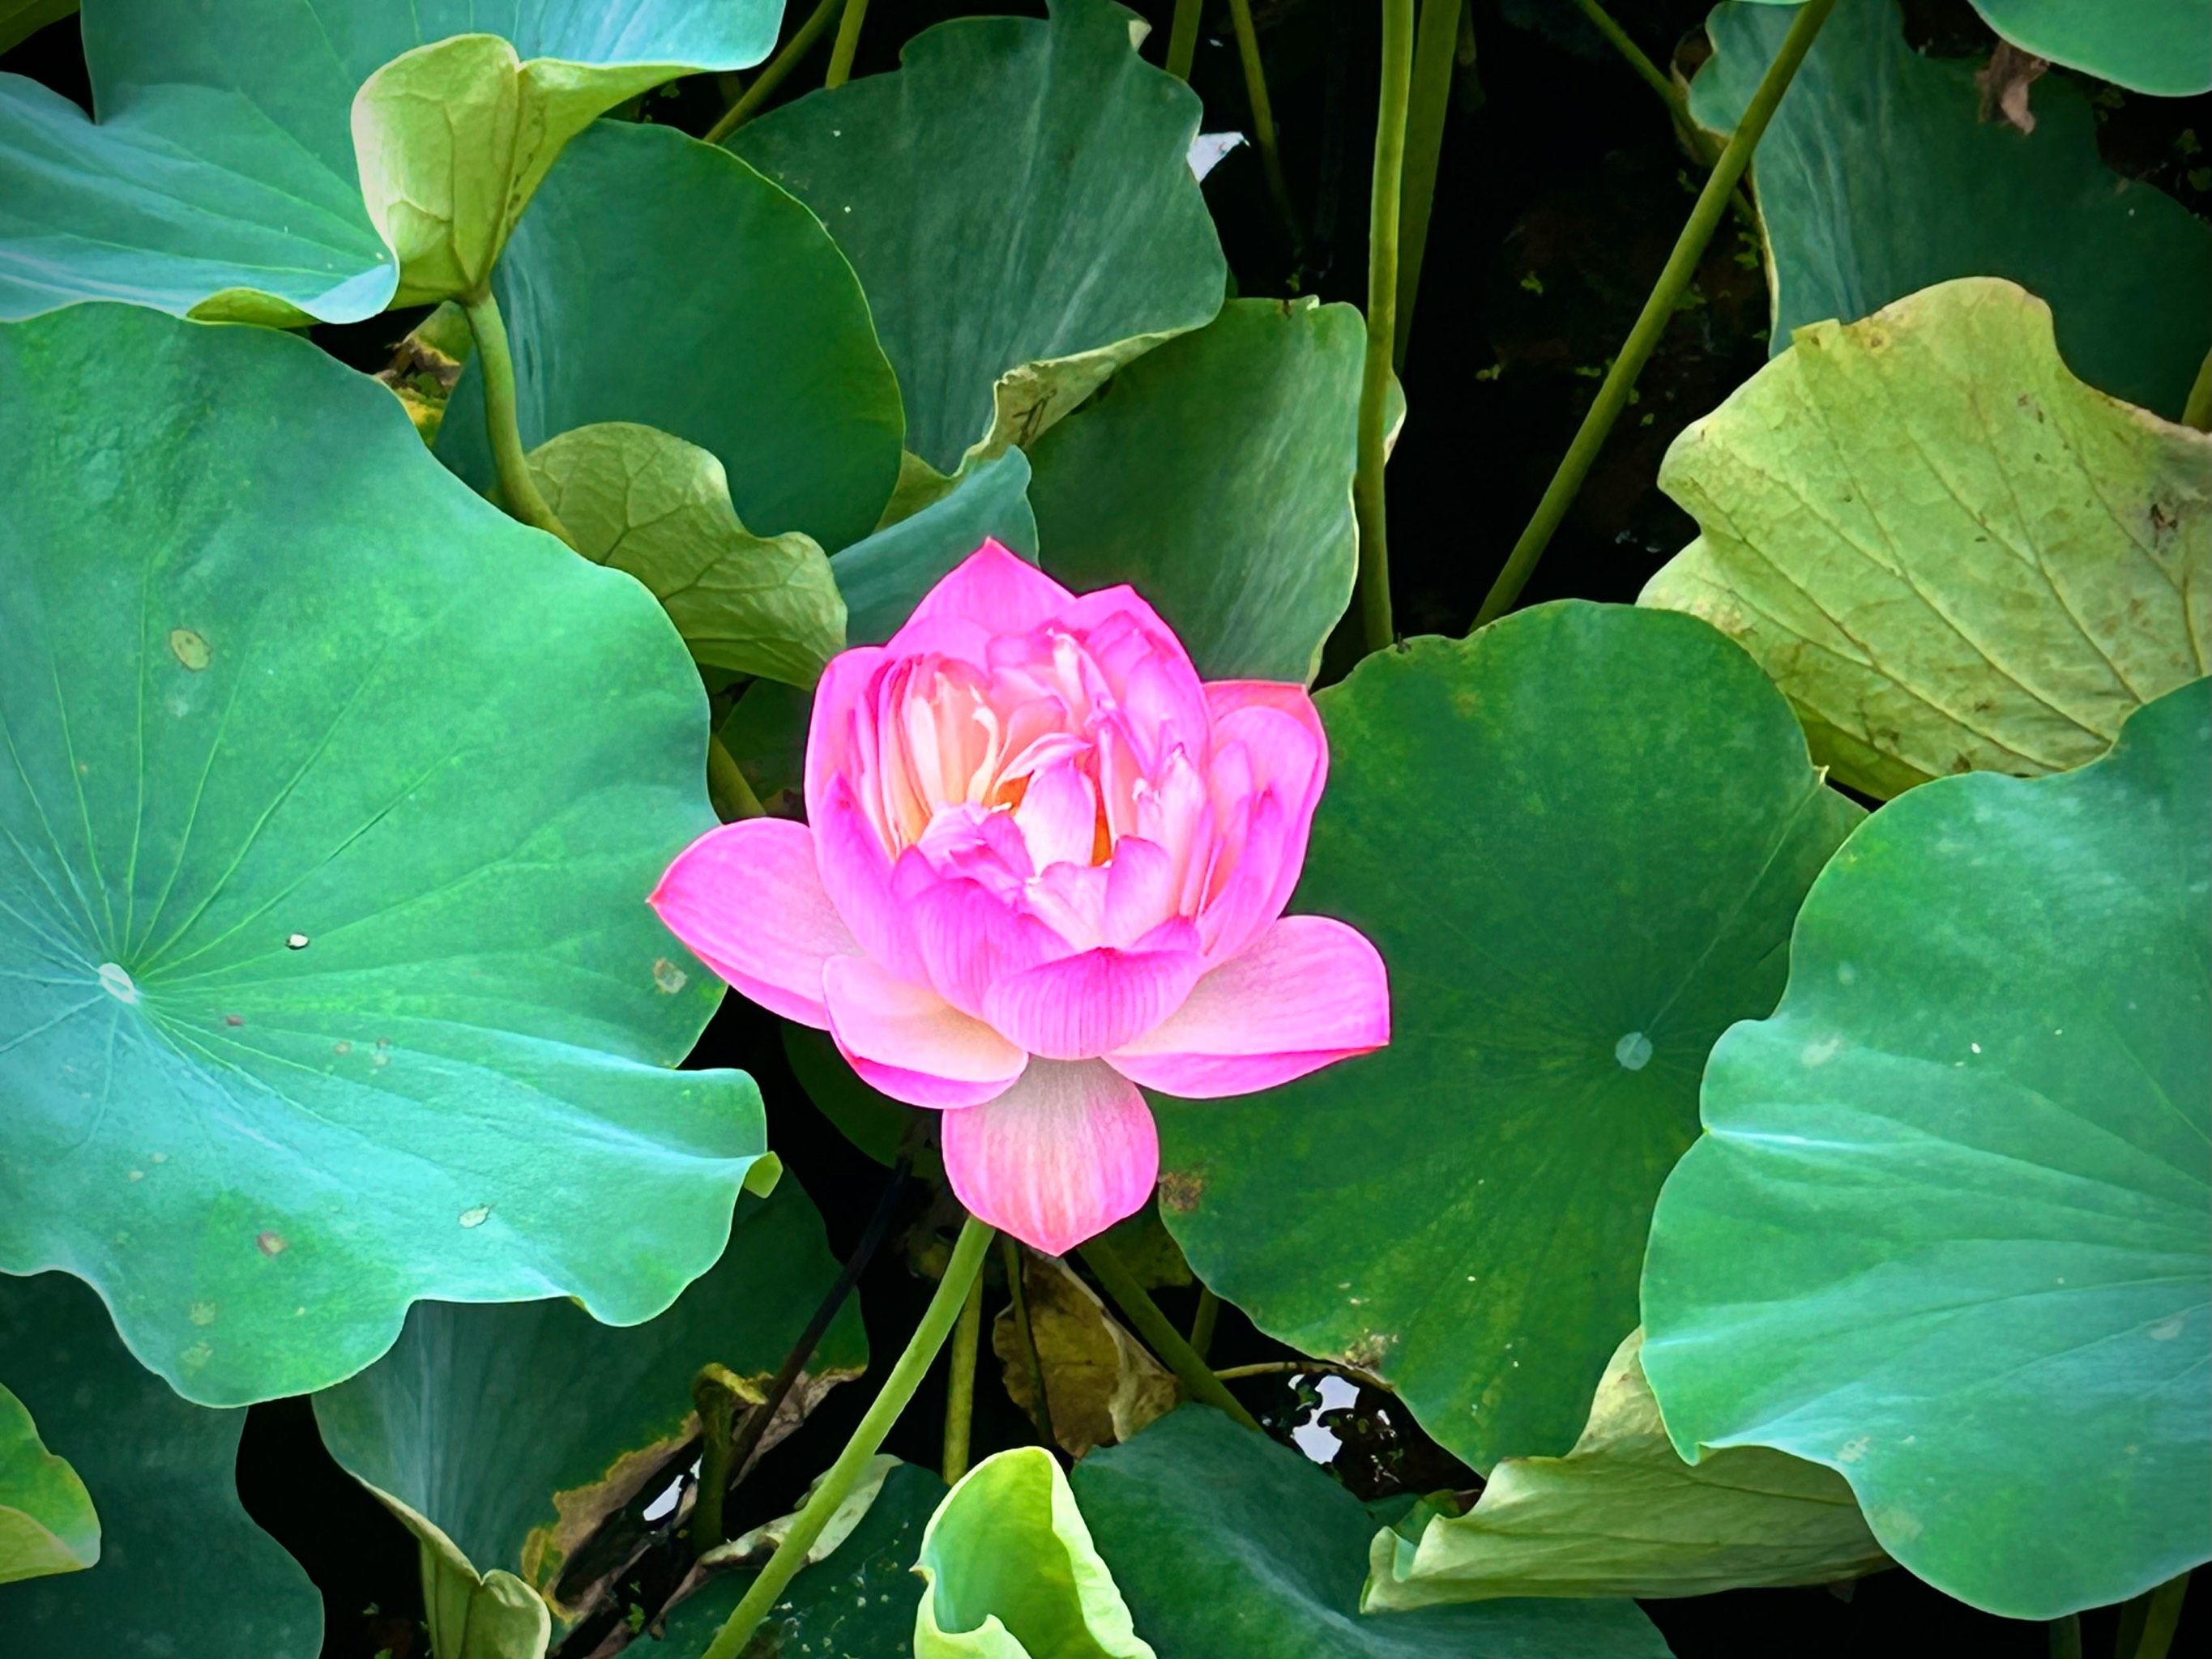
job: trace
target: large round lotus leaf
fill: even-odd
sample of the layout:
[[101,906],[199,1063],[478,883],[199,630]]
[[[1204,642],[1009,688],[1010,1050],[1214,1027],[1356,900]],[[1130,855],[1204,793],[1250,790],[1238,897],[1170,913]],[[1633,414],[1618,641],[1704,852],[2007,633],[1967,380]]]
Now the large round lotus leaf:
[[0,1373],[35,1417],[48,1447],[74,1465],[101,1515],[98,1562],[88,1570],[0,1584],[0,1628],[10,1659],[314,1659],[322,1644],[322,1599],[297,1563],[244,1512],[233,1475],[246,1413],[191,1406],[131,1358],[94,1291],[63,1273],[0,1279]]
[[915,1659],[1155,1659],[1155,1649],[1132,1629],[1130,1613],[1109,1569],[1100,1559],[1057,1460],[1042,1447],[1025,1447],[999,1453],[972,1469],[952,1489],[927,1523],[916,1569],[927,1584],[912,1629]]
[[1050,430],[1036,444],[1032,487],[1045,568],[1078,592],[1130,581],[1161,610],[1207,678],[1308,682],[1317,670],[1322,645],[1350,600],[1358,569],[1358,538],[1351,505],[1365,325],[1352,306],[1242,299],[1229,303],[1209,325],[1171,342],[1121,371],[1104,398]]
[[2212,90],[2212,0],[1972,0],[1976,9],[1998,33],[2028,52],[2145,93],[2181,97]]
[[807,96],[738,130],[730,145],[815,209],[856,267],[907,401],[908,447],[939,472],[952,472],[973,445],[985,455],[1033,439],[1123,364],[1167,337],[1204,325],[1222,306],[1226,266],[1188,153],[1201,110],[1183,84],[1140,59],[1133,43],[1133,14],[1108,0],[1049,0],[1050,21],[1011,17],[965,18],[931,27],[906,44],[900,70]]
[[[706,449],[722,463],[738,517],[761,536],[801,532],[831,550],[868,535],[898,478],[903,422],[898,388],[851,267],[806,208],[730,155],[665,127],[605,121],[572,142],[508,246],[492,281],[514,346],[519,427],[526,448],[584,425],[626,421],[656,428]],[[479,489],[490,490],[495,474],[486,436],[480,373],[472,364],[456,387],[438,436],[438,454]]]
[[1259,1096],[1202,1102],[1160,1101],[1162,1215],[1202,1280],[1301,1352],[1344,1358],[1388,1377],[1431,1435],[1480,1469],[1506,1455],[1563,1454],[1576,1440],[1602,1369],[1637,1316],[1636,1285],[1650,1209],[1667,1172],[1695,1137],[1697,1082],[1711,1044],[1730,1023],[1770,1011],[1784,984],[1783,945],[1802,892],[1860,813],[1821,782],[1787,704],[1745,654],[1703,623],[1674,614],[1567,601],[1511,616],[1463,641],[1423,639],[1374,656],[1319,698],[1333,763],[1293,909],[1340,917],[1376,943],[1389,975],[1394,1031],[1388,1048]]
[[100,1559],[99,1519],[80,1477],[66,1460],[48,1451],[40,1439],[35,1422],[20,1400],[0,1380],[0,1583],[90,1567]]
[[1730,635],[1758,659],[1796,706],[1817,757],[1855,788],[1886,798],[1936,776],[1972,769],[2033,775],[2083,764],[2104,752],[2135,708],[2205,672],[2212,623],[2212,439],[2104,396],[2073,377],[2054,349],[2049,308],[2009,282],[1971,277],[1913,295],[1856,325],[1820,324],[1675,441],[1662,469],[1661,485],[1697,518],[1704,534],[1652,578],[1640,602],[1698,614]]
[[2201,680],[2137,713],[2107,758],[2063,776],[2026,781],[1983,775],[1934,782],[1883,809],[1855,836],[1808,895],[1792,945],[1789,991],[1772,1018],[1732,1030],[1714,1051],[1703,1093],[1706,1133],[1668,1182],[1656,1212],[1644,1279],[1645,1366],[1677,1448],[1767,1445],[1840,1470],[1891,1554],[1941,1589],[1996,1613],[2039,1620],[2136,1595],[2212,1555],[2204,1494],[2212,1469],[2212,1255],[2205,1153],[2212,1081],[2208,887],[2212,887],[2212,697]]
[[1462,1516],[1435,1515],[1413,1540],[1386,1528],[1373,1539],[1363,1610],[1392,1610],[1517,1596],[1687,1596],[1743,1588],[1828,1583],[1863,1575],[1891,1565],[1870,1533],[1847,1484],[1831,1469],[1760,1447],[1733,1448],[1686,1464],[1674,1449],[1640,1364],[1641,1331],[1627,1338],[1606,1370],[1581,1438],[1564,1458],[1506,1458],[1495,1468],[1474,1508]]
[[[2116,176],[2099,159],[2094,109],[2081,89],[2062,76],[2045,76],[2033,85],[2034,132],[1980,119],[1976,61],[1924,58],[1905,42],[1896,0],[1840,0],[1759,143],[1753,171],[1770,252],[1774,301],[1771,349],[1785,349],[1796,328],[1825,319],[1856,320],[1905,295],[1952,277],[1997,275],[2018,282],[2052,306],[2066,361],[2095,386],[2176,417],[2212,337],[2204,295],[2212,284],[2212,229],[2154,187]],[[1724,3],[1708,24],[1717,52],[1692,87],[1692,111],[1703,126],[1732,129],[1793,20],[1789,8]],[[2141,4],[2141,0],[2083,0],[2082,9]]]
[[[890,1471],[864,1516],[831,1554],[801,1569],[771,1610],[763,1628],[770,1651],[796,1659],[896,1659],[910,1650],[922,1585],[913,1571],[925,1526],[948,1490],[933,1471],[902,1462]],[[651,1651],[684,1656],[702,1654],[757,1574],[757,1566],[715,1574],[665,1615],[662,1627],[665,1646]]]
[[314,1389],[351,1374],[389,1346],[412,1299],[498,1300],[569,1293],[617,1323],[651,1318],[720,1254],[738,1190],[764,1151],[758,1096],[742,1073],[673,1073],[718,1002],[721,988],[659,927],[643,901],[669,858],[714,821],[704,799],[705,697],[682,642],[646,589],[504,518],[436,465],[386,389],[291,337],[95,305],[0,330],[0,719],[9,759],[0,785],[0,1272],[64,1267],[100,1288],[131,1350],[190,1398],[219,1405]]
[[[655,1320],[624,1329],[600,1325],[564,1297],[494,1307],[418,1303],[394,1349],[364,1373],[315,1397],[316,1417],[331,1454],[358,1478],[434,1523],[478,1570],[507,1569],[538,1588],[567,1612],[626,1557],[579,1562],[578,1549],[609,1516],[647,1506],[691,1459],[677,1457],[698,1434],[690,1385],[702,1366],[716,1362],[764,1387],[781,1365],[840,1271],[825,1246],[820,1218],[794,1182],[784,1181],[769,1199],[743,1200],[722,1260]],[[817,1349],[765,1443],[773,1444],[836,1384],[860,1375],[868,1355],[857,1305],[849,1300]]]
[[1094,1453],[1077,1465],[1071,1484],[1092,1537],[1134,1616],[1137,1627],[1164,1656],[1234,1655],[1238,1659],[1664,1659],[1669,1650],[1646,1617],[1628,1601],[1515,1601],[1364,1618],[1358,1612],[1363,1560],[1376,1523],[1355,1497],[1298,1454],[1206,1407],[1185,1406],[1122,1446]]
[[[21,77],[0,75],[0,318],[19,318],[88,299],[121,299],[167,310],[283,324],[365,319],[390,304],[400,283],[399,264],[378,233],[381,222],[420,276],[414,298],[449,291],[452,276],[488,261],[568,132],[636,92],[695,69],[736,70],[760,60],[776,39],[781,0],[609,0],[586,7],[559,0],[251,0],[186,6],[172,0],[87,0],[82,25],[98,122],[66,98]],[[356,167],[356,93],[387,63],[421,46],[464,34],[501,38],[434,50],[401,66],[373,99],[362,132],[371,210]]]

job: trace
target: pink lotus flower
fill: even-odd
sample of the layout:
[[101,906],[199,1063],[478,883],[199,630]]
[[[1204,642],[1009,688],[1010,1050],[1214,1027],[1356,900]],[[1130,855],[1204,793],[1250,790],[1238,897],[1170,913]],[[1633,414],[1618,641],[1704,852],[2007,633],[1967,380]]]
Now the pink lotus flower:
[[1190,1098],[1232,1096],[1276,1085],[1389,1041],[1384,967],[1370,942],[1339,921],[1279,915],[1296,883],[1328,767],[1325,733],[1302,687],[1249,680],[1202,684],[1179,640],[1127,586],[1078,596],[991,542],[937,586],[888,646],[848,649],[829,665],[817,690],[805,770],[809,826],[765,817],[717,828],[678,857],[651,899],[664,921],[698,956],[750,998],[782,1016],[827,1030],[860,1076],[887,1096],[943,1112],[942,1151],[954,1191],[972,1212],[1042,1250],[1059,1255],[1141,1206],[1158,1176],[1158,1134],[1138,1084]]

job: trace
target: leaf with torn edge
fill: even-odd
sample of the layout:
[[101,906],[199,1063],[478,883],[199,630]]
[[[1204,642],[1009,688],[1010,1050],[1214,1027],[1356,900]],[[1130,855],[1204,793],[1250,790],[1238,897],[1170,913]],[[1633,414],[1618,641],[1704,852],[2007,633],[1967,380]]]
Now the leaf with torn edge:
[[1698,520],[1704,534],[1651,579],[1639,603],[1699,615],[1756,658],[1796,706],[1817,759],[1856,788],[1886,799],[1937,775],[1976,769],[2030,776],[2076,768],[2102,755],[2134,709],[2205,672],[2212,624],[2212,439],[2104,395],[2075,378],[2056,349],[2049,307],[2011,282],[1968,277],[1924,289],[1855,325],[1818,324],[1671,447],[1659,481]]

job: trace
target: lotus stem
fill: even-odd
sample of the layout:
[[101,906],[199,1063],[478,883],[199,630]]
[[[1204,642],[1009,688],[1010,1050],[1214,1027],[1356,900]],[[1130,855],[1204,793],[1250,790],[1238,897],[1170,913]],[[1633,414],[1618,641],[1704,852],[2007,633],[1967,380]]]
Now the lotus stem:
[[1202,1360],[1207,1358],[1218,1321],[1220,1301],[1211,1290],[1201,1285],[1196,1309],[1194,1316],[1190,1342],[1193,1350]]
[[824,82],[825,88],[834,89],[843,85],[848,79],[867,9],[868,0],[845,0],[845,6]]
[[1021,1245],[1009,1235],[1000,1236],[1003,1269],[1008,1282],[1017,1331],[1028,1361],[1039,1422],[1048,1447],[1057,1444],[1044,1373],[1027,1310],[1024,1278],[1024,1257]]
[[1403,204],[1401,215],[1401,260],[1397,276],[1393,355],[1394,367],[1403,369],[1422,266],[1455,70],[1463,0],[1422,0],[1413,58],[1407,126]]
[[1303,232],[1283,169],[1271,105],[1249,0],[1228,0],[1253,122],[1255,147],[1259,150],[1269,191],[1289,236],[1294,260],[1302,255],[1304,242]]
[[2167,1659],[2189,1589],[2191,1573],[2185,1571],[2123,1604],[2115,1645],[2116,1659]]
[[1402,174],[1414,41],[1414,0],[1382,0],[1382,64],[1371,185],[1366,349],[1359,407],[1354,501],[1359,541],[1358,584],[1365,647],[1370,651],[1383,649],[1395,641],[1389,573],[1385,487],[1387,402],[1395,342]]
[[1176,1374],[1190,1398],[1221,1410],[1243,1425],[1259,1432],[1259,1423],[1229,1391],[1153,1302],[1103,1236],[1079,1247],[1079,1254],[1154,1352]]
[[806,1559],[808,1553],[911,1400],[961,1312],[994,1230],[971,1215],[964,1222],[945,1271],[921,1322],[857,1428],[701,1659],[737,1659]]
[[[1712,139],[1695,122],[1680,88],[1667,73],[1662,71],[1596,0],[1573,0],[1576,5],[1635,71],[1659,96],[1692,153],[1701,164],[1711,168],[1719,152]],[[1754,208],[1738,185],[1731,191],[1730,208],[1748,228],[1757,229],[1758,221]]]
[[696,1492],[690,1519],[690,1538],[694,1558],[723,1542],[725,1500],[732,1468],[732,1428],[741,1407],[752,1412],[765,1402],[757,1389],[720,1364],[710,1363],[700,1370],[692,1384],[693,1401],[702,1424],[702,1443]]
[[2199,431],[2212,430],[2212,354],[2209,354],[2201,366],[2185,403],[2182,418],[2184,423]]
[[948,1486],[956,1484],[969,1468],[974,1396],[981,1327],[982,1284],[980,1273],[970,1286],[952,1338],[944,1437],[941,1475]]
[[799,61],[805,58],[844,3],[844,0],[819,0],[815,9],[789,40],[705,135],[704,142],[719,144],[757,112]]
[[1176,0],[1164,63],[1165,71],[1188,84],[1194,62],[1200,27],[1202,0]]
[[1360,1368],[1336,1362],[1302,1358],[1297,1360],[1262,1362],[1225,1368],[1214,1374],[1224,1382],[1265,1376],[1307,1374],[1338,1376],[1379,1392],[1390,1392],[1389,1384],[1375,1375]]
[[1835,0],[1806,0],[1712,171],[1644,307],[1528,523],[1482,603],[1474,624],[1480,628],[1504,612],[1516,601],[1589,471],[1695,271],[1735,189],[1772,115],[1835,5]]
[[465,297],[461,302],[469,321],[483,378],[486,425],[502,501],[511,517],[554,535],[573,549],[574,539],[544,497],[529,470],[518,426],[516,385],[509,342],[497,302],[488,284],[479,295]]

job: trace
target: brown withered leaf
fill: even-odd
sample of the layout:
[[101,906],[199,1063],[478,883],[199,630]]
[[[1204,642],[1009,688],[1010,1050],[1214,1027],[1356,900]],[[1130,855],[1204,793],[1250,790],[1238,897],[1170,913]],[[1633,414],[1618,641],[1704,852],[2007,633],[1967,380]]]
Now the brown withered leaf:
[[[1096,1446],[1114,1444],[1127,1439],[1174,1407],[1179,1399],[1176,1379],[1109,1313],[1102,1301],[1071,1269],[1055,1259],[1025,1254],[1022,1283],[1042,1370],[1052,1433],[1064,1450],[1079,1458]],[[1002,1362],[1007,1393],[1043,1431],[1045,1418],[1038,1409],[1028,1354],[1010,1308],[994,1322],[992,1346]]]
[[2000,118],[2025,135],[2033,132],[2037,120],[2030,106],[2030,88],[2051,67],[2048,61],[2000,40],[1985,66],[1976,73],[1976,81],[1980,94],[1979,118],[1985,123]]

